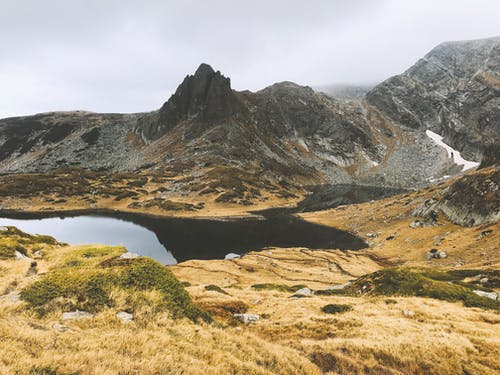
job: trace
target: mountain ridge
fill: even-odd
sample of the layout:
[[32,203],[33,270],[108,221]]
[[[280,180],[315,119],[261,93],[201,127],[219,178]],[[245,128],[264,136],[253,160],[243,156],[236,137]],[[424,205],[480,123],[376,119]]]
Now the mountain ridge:
[[[500,142],[500,64],[495,57],[500,50],[500,38],[490,38],[482,41],[450,42],[440,44],[401,75],[392,77],[376,86],[363,97],[347,102],[290,82],[279,82],[256,92],[232,90],[229,79],[203,63],[194,74],[186,76],[176,91],[159,110],[133,114],[103,114],[88,112],[55,112],[0,120],[0,173],[48,172],[63,168],[117,171],[149,170],[188,173],[202,181],[207,168],[223,166],[244,171],[270,182],[284,181],[289,185],[350,183],[413,188],[427,184],[430,180],[457,173],[461,170],[448,156],[446,152],[424,134],[429,129],[444,136],[444,141],[474,161],[480,161],[486,148]],[[437,67],[440,63],[446,66],[445,71]]]

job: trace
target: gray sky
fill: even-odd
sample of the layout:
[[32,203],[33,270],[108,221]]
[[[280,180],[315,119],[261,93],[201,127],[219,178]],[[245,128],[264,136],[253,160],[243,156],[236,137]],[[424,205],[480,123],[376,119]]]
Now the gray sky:
[[163,1],[157,0],[0,0],[0,118],[46,111],[80,109],[104,112],[132,112],[156,109],[166,100],[186,75],[192,73],[201,62],[206,62],[232,79],[232,88],[257,90],[275,82],[286,80],[314,86],[336,83],[368,83],[380,81],[404,70],[442,41],[482,38],[500,35],[500,0],[310,0],[201,0]]

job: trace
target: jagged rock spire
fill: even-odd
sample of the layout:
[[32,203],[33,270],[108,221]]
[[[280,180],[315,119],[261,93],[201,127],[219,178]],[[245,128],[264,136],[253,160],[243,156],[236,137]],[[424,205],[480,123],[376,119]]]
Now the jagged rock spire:
[[194,122],[199,122],[200,126],[205,127],[231,116],[240,111],[243,107],[235,93],[231,88],[230,79],[223,76],[219,71],[215,72],[210,65],[204,63],[199,66],[194,75],[188,75],[167,102],[160,109],[158,125],[150,127],[145,135],[148,139],[155,139],[162,135],[167,131],[173,128],[180,122],[188,119]]

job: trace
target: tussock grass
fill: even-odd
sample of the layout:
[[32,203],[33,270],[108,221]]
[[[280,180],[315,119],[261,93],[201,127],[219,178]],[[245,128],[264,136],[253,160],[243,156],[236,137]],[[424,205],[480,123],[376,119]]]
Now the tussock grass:
[[[33,283],[25,287],[21,292],[21,299],[27,302],[28,308],[33,310],[41,317],[53,312],[77,309],[92,312],[98,312],[108,308],[113,307],[120,303],[124,309],[134,312],[145,305],[150,305],[155,312],[168,311],[174,319],[185,317],[193,321],[211,321],[210,315],[202,310],[192,302],[184,287],[167,268],[148,258],[126,259],[109,258],[121,250],[119,248],[102,247],[104,248],[86,248],[78,250],[60,258],[60,263],[54,266],[49,272]],[[148,292],[157,292],[161,298],[154,300],[148,297]],[[125,295],[126,302],[122,303],[118,297]]]
[[9,226],[6,231],[0,231],[0,259],[7,259],[15,257],[15,252],[17,251],[26,256],[30,256],[31,252],[42,248],[48,245],[56,245],[58,244],[57,240],[50,236],[44,235],[33,235],[24,232],[15,227]]

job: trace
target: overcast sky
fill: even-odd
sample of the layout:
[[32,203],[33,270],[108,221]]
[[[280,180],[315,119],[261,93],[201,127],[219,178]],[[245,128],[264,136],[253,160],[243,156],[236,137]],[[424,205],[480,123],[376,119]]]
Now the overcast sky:
[[500,36],[500,0],[310,0],[181,0],[0,0],[0,118],[47,111],[80,109],[104,112],[132,112],[156,109],[167,99],[186,75],[192,73],[202,61],[207,63],[231,78],[233,88],[257,90],[275,82],[288,80],[307,85],[318,86],[333,83],[373,83],[402,72],[436,45],[444,41]]

